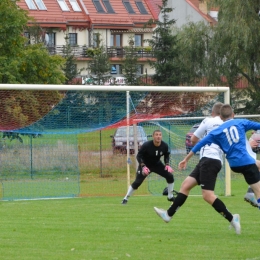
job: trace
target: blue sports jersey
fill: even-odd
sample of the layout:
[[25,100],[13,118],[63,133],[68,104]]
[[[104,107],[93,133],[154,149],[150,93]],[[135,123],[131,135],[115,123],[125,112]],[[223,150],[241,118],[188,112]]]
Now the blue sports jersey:
[[248,152],[246,144],[247,140],[246,135],[247,130],[256,130],[260,129],[260,123],[244,119],[231,119],[224,122],[224,123],[214,130],[213,130],[193,147],[192,152],[195,153],[201,149],[201,148],[207,144],[211,144],[213,143],[218,145],[223,151],[226,155],[226,159],[228,160],[230,167],[235,167],[247,165],[255,163],[255,160]]

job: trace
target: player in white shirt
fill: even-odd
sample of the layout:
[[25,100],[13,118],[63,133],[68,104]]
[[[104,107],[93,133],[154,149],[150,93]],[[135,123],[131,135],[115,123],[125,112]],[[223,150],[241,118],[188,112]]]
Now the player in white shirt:
[[[184,180],[182,184],[179,192],[173,203],[167,211],[162,209],[154,208],[156,212],[165,222],[169,222],[178,209],[184,204],[192,188],[200,184],[202,191],[203,199],[207,202],[219,213],[230,222],[231,226],[234,227],[237,234],[240,234],[241,227],[240,226],[240,218],[238,214],[231,214],[227,209],[224,203],[215,195],[214,191],[218,173],[221,169],[223,162],[223,153],[219,146],[212,143],[201,148],[200,153],[200,160],[199,162],[189,176]],[[220,126],[223,122],[220,117],[220,110],[223,104],[219,102],[213,106],[212,111],[212,118],[208,118],[204,119],[197,130],[196,130],[191,138],[192,143],[195,144],[201,139],[208,134],[213,130]],[[182,168],[183,161],[179,163],[179,168]]]

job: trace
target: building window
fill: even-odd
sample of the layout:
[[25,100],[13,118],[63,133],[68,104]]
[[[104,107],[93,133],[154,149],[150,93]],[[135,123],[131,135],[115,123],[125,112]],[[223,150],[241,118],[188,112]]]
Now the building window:
[[59,7],[63,10],[61,11],[70,11],[70,10],[67,5],[65,1],[66,0],[57,0],[59,5],[61,6]]
[[111,68],[111,74],[117,74],[117,70],[116,65],[112,65]]
[[48,42],[45,43],[49,46],[55,46],[56,44],[56,39],[55,41],[56,36],[55,38],[55,33],[47,33],[48,37]]
[[69,43],[72,47],[73,46],[77,45],[77,33],[69,33]]
[[78,12],[82,11],[80,7],[77,2],[77,0],[69,0],[70,3],[74,11]]
[[122,45],[122,35],[120,34],[112,34],[110,40],[110,46],[121,47]]
[[138,47],[142,46],[143,41],[142,40],[142,35],[137,35],[136,33],[135,38],[135,46],[137,47],[140,46]]
[[27,5],[30,10],[37,10],[37,8],[34,2],[32,1],[34,0],[25,0],[25,1]]
[[122,75],[122,65],[120,64],[113,64],[111,67],[111,74],[114,75]]
[[93,2],[98,13],[105,13],[105,12],[99,0],[93,0]]
[[138,75],[142,75],[143,73],[143,65],[138,64],[137,66],[137,70],[136,74]]
[[103,4],[107,10],[108,13],[115,13],[115,12],[112,7],[110,2],[108,1],[110,0],[103,0],[103,2],[102,0]]
[[47,10],[46,6],[45,5],[42,0],[34,0],[36,4],[37,5],[39,10]]
[[125,7],[129,14],[135,14],[135,12],[132,7],[129,1],[130,0],[123,0],[123,3]]
[[138,8],[141,14],[148,14],[148,13],[144,6],[142,1],[136,1],[136,5]]

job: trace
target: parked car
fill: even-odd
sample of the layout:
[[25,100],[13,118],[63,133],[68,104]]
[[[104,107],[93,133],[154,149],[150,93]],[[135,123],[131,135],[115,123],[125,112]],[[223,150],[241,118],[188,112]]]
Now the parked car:
[[192,143],[191,142],[191,137],[196,130],[199,126],[201,124],[196,124],[192,126],[192,127],[186,135],[185,143],[186,149],[186,153],[188,154],[193,147]]
[[256,130],[258,131],[253,131],[251,136],[250,139],[254,139],[258,144],[258,146],[251,149],[256,153],[258,153],[260,150],[260,130]]
[[[112,138],[112,145],[113,153],[116,154],[125,154],[127,151],[127,126],[123,126],[118,128],[117,129],[114,134],[114,135],[109,136]],[[147,136],[143,127],[141,126],[137,126],[137,139],[138,149],[140,148],[142,144],[148,140]],[[129,130],[129,145],[130,153],[133,154],[135,153],[134,142],[134,127],[130,125]]]

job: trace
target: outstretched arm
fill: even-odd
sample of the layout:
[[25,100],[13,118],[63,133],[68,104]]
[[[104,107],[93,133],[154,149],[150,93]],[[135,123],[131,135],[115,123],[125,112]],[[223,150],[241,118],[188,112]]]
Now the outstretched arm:
[[189,160],[194,154],[191,150],[188,155],[179,163],[178,168],[181,169],[179,170],[186,169],[187,165],[187,164]]
[[[249,145],[250,143],[251,148],[255,148],[259,145],[258,144],[254,139],[250,138],[249,141]],[[259,172],[260,170],[260,161],[258,160],[256,160],[256,164],[258,168]]]

